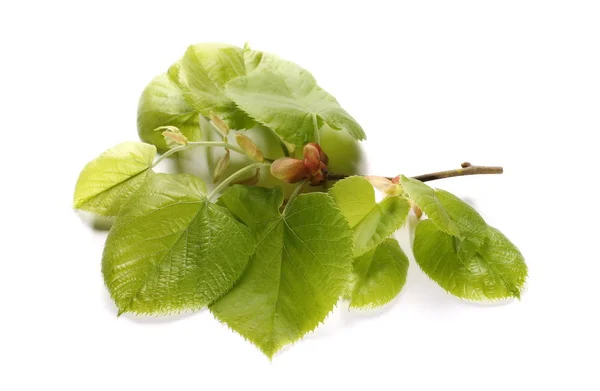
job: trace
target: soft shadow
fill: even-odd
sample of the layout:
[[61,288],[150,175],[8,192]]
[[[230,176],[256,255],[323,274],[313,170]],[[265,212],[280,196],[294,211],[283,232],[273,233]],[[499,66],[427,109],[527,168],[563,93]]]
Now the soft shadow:
[[[140,324],[162,324],[169,323],[190,317],[205,310],[201,311],[189,312],[183,312],[178,314],[164,315],[138,315],[127,313],[121,314],[118,318]],[[103,296],[105,308],[108,312],[117,316],[118,310],[114,303],[106,291]]]
[[76,213],[83,222],[94,230],[104,232],[109,231],[112,226],[114,222],[114,218],[110,217],[106,217],[93,214],[88,212],[82,211],[76,211]]

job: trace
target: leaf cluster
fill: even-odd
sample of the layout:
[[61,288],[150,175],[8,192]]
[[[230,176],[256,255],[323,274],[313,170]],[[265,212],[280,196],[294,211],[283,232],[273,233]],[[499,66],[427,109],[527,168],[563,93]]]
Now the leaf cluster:
[[[249,137],[237,132],[237,146],[228,142],[230,128],[238,131],[258,125],[277,135],[286,155],[310,142],[316,142],[323,127],[343,131],[360,140],[365,137],[363,130],[332,96],[319,87],[310,73],[296,65],[263,52],[221,44],[194,44],[168,71],[154,79],[143,92],[138,110],[138,131],[143,142],[128,142],[116,145],[85,166],[77,182],[74,198],[75,209],[115,218],[102,255],[102,272],[106,286],[120,313],[160,315],[209,308],[214,317],[245,337],[270,357],[287,344],[297,341],[324,321],[341,298],[348,300],[351,308],[368,309],[386,305],[398,295],[406,281],[409,259],[392,235],[407,223],[410,211],[427,216],[417,223],[412,251],[418,266],[448,293],[467,300],[486,301],[520,297],[528,271],[520,251],[501,233],[488,225],[474,209],[456,196],[402,175],[392,182],[353,175],[320,192],[304,193],[305,180],[287,200],[280,186],[270,189],[252,185],[249,179],[233,184],[260,167],[273,164]],[[218,181],[229,161],[230,150],[247,156],[254,162],[224,180],[210,193],[202,180],[192,175],[154,173],[153,168],[162,159],[183,150],[202,146],[226,148],[226,155],[217,166],[213,177]],[[200,117],[210,120],[222,142],[205,141],[199,126]],[[383,199],[377,203],[375,187],[383,190]]]

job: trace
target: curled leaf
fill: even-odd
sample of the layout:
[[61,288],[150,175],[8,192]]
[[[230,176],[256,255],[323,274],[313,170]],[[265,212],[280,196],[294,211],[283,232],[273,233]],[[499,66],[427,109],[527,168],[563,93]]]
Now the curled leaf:
[[264,162],[264,156],[262,152],[254,142],[248,137],[240,133],[236,133],[236,139],[239,145],[250,158],[258,162]]
[[307,177],[309,173],[303,161],[298,159],[286,157],[281,157],[283,158],[276,159],[272,164],[270,168],[271,174],[275,177],[285,182],[290,183],[295,183]]

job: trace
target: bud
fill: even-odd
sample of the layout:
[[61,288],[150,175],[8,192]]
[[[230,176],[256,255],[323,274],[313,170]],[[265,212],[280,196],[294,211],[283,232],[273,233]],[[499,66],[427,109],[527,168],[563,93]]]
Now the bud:
[[210,114],[210,118],[212,122],[223,138],[226,138],[229,133],[230,130],[227,124],[218,116],[215,113],[211,112]]
[[229,150],[226,150],[226,152],[224,156],[219,160],[214,171],[213,176],[213,183],[216,183],[228,167],[230,163],[230,154]]
[[394,176],[396,177],[392,178],[391,182],[394,184],[399,184],[400,180],[400,175],[397,175],[399,176]]
[[328,156],[327,155],[322,149],[319,144],[312,142],[310,143],[308,143],[307,146],[310,145],[318,150],[319,154],[319,160],[322,161],[326,166],[329,162]]
[[313,143],[309,143],[304,146],[303,152],[304,156],[304,163],[308,170],[311,175],[315,175],[319,171],[321,163],[320,153],[317,144]]
[[240,133],[236,133],[236,139],[239,145],[246,154],[252,159],[258,162],[264,162],[264,156],[262,152],[254,142],[250,138]]
[[327,166],[322,162],[320,162],[320,169],[315,174],[311,175],[309,179],[309,183],[314,186],[322,184],[327,178],[328,171],[327,170]]
[[309,173],[303,161],[298,159],[286,157],[281,158],[277,159],[271,164],[270,171],[273,176],[285,182],[290,183],[295,183],[307,177]]

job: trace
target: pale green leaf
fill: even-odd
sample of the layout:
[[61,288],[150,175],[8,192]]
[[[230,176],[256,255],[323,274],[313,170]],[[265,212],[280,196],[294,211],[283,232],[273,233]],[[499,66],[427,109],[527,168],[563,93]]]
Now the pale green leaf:
[[257,244],[256,251],[242,277],[233,289],[210,307],[215,317],[249,340],[270,357],[285,345],[294,342],[316,327],[332,309],[347,286],[352,256],[352,245],[351,232],[343,216],[327,194],[317,193],[299,195],[287,208],[282,216],[279,210],[283,201],[281,188],[269,189],[236,185],[228,189],[219,201],[251,229]]
[[140,139],[156,146],[162,151],[170,149],[161,132],[154,129],[164,126],[176,126],[186,138],[191,141],[196,141],[201,138],[201,134],[199,124],[198,113],[192,106],[187,103],[181,90],[175,81],[167,74],[161,74],[150,82],[148,86],[145,88],[139,101],[137,118],[138,132]]
[[150,131],[160,126],[177,126],[190,141],[197,140],[198,124],[198,113],[205,116],[218,115],[230,129],[249,129],[256,124],[255,119],[272,129],[287,140],[300,145],[315,138],[315,132],[325,124],[333,129],[346,131],[357,139],[365,139],[364,131],[350,115],[342,109],[333,97],[316,85],[313,77],[305,70],[297,65],[270,54],[230,45],[214,43],[191,45],[182,58],[169,69],[167,74],[160,76],[147,87],[141,100],[138,115],[138,129],[142,139],[156,145],[162,150],[166,149],[165,141]]
[[351,308],[357,308],[366,309],[379,307],[391,301],[402,289],[406,281],[409,263],[408,259],[401,249],[396,240],[388,238],[375,248],[355,259],[351,276],[351,281],[349,297]]
[[433,189],[418,180],[401,176],[400,182],[404,190],[407,194],[427,215],[439,229],[460,239],[457,243],[460,256],[469,259],[472,255],[483,243],[488,234],[488,226],[484,220],[475,209],[459,198],[449,192],[439,189]]
[[354,253],[356,257],[376,247],[394,232],[404,225],[410,208],[408,201],[401,197],[388,197],[379,203],[375,203],[375,192],[373,187],[364,177],[352,176],[336,183],[330,190],[330,194],[346,218],[354,232]]
[[203,308],[221,296],[230,289],[241,274],[254,250],[254,242],[248,229],[234,218],[227,209],[207,201],[205,184],[197,178],[190,175],[155,174],[126,202],[108,236],[103,256],[102,267],[105,283],[121,314],[126,311],[141,314],[162,314]]
[[105,216],[116,216],[121,207],[130,195],[137,190],[152,172],[150,168],[156,154],[156,148],[152,145],[139,142],[124,142],[108,150],[85,166],[78,179],[74,195],[74,208]]
[[247,76],[234,79],[226,85],[226,93],[236,104],[253,118],[264,125],[269,127],[287,141],[299,145],[315,140],[315,134],[324,123],[336,130],[345,130],[356,139],[362,140],[366,136],[360,126],[339,104],[335,98],[318,86],[314,78],[309,72],[295,64],[266,53],[244,49]]
[[246,129],[251,127],[255,124],[224,92],[225,84],[238,77],[246,75],[246,69],[242,49],[235,46],[216,43],[205,43],[190,46],[179,63],[172,67],[169,71],[182,90],[187,102],[198,111],[206,117],[216,113],[231,129]]
[[519,298],[521,294],[527,275],[527,267],[520,252],[504,235],[494,228],[488,226],[488,233],[482,246],[472,253],[470,257],[460,256],[458,245],[461,240],[444,232],[431,220],[420,221],[416,229],[413,250],[416,261],[426,274],[448,292],[458,297],[470,300],[481,301],[497,300],[514,297]]
[[450,218],[446,209],[438,198],[435,190],[422,182],[402,175],[400,178],[400,183],[403,189],[407,194],[409,198],[413,200],[429,218],[433,220],[440,229],[449,234],[455,236],[460,237],[460,232],[458,227],[454,221]]

